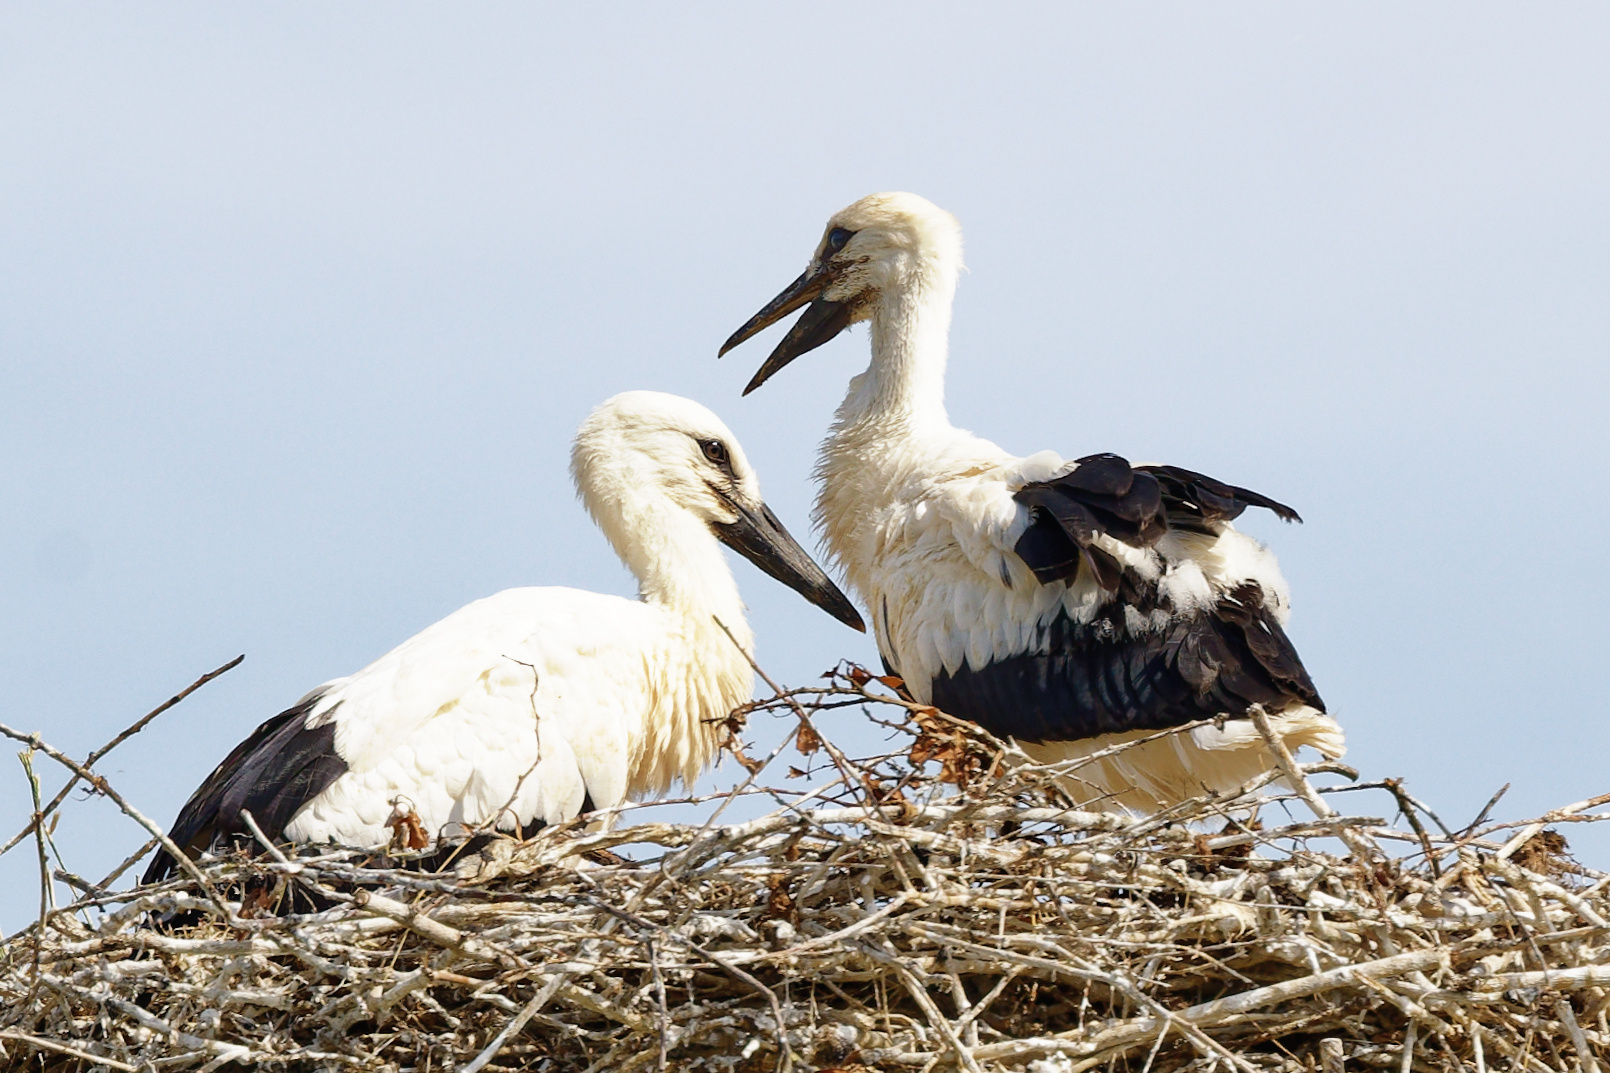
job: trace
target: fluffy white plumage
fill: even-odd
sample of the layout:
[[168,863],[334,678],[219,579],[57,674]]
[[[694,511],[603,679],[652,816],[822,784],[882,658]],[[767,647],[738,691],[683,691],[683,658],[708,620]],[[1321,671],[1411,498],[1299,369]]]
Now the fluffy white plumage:
[[[943,399],[951,305],[962,260],[961,231],[954,217],[914,194],[888,193],[866,197],[833,216],[805,274],[729,339],[722,353],[807,302],[807,310],[751,381],[746,394],[789,362],[858,321],[871,321],[871,363],[852,381],[819,456],[816,518],[831,554],[871,611],[880,653],[920,702],[931,702],[940,679],[1050,650],[1058,617],[1097,638],[1118,613],[1117,629],[1129,638],[1153,638],[1196,613],[1213,613],[1231,592],[1251,583],[1271,621],[1283,627],[1291,610],[1288,589],[1269,550],[1226,523],[1197,531],[1174,527],[1149,545],[1097,532],[1088,543],[1120,565],[1128,584],[1157,594],[1149,603],[1119,600],[1086,570],[1045,584],[1018,553],[1018,543],[1038,516],[1016,496],[1027,486],[1067,476],[1077,465],[1050,451],[1019,458],[949,422]],[[1270,764],[1267,751],[1245,718],[1132,749],[1082,770],[1076,796],[1150,810],[1202,791],[1235,786]],[[1271,714],[1290,747],[1309,745],[1332,757],[1345,750],[1341,729],[1314,705],[1293,702]],[[1040,740],[1028,749],[1049,759],[1081,755],[1155,730]],[[996,728],[1012,721],[997,711]]]
[[[587,796],[598,809],[620,804],[631,794],[663,793],[678,776],[691,783],[714,753],[720,720],[751,693],[751,673],[740,652],[710,625],[699,624],[688,611],[567,588],[520,588],[476,601],[433,625],[356,674],[321,687],[309,724],[335,720],[334,746],[349,770],[294,815],[283,831],[291,841],[380,847],[390,841],[393,813],[414,809],[428,831],[452,838],[505,810],[504,829],[536,820],[554,824],[578,815]],[[745,645],[751,642],[740,618],[733,631]]]
[[[204,848],[241,829],[237,814],[243,806],[290,841],[386,847],[400,818],[412,809],[430,837],[460,835],[491,820],[502,829],[568,820],[590,805],[603,810],[632,797],[665,792],[677,778],[691,784],[716,752],[723,720],[752,694],[751,630],[720,543],[725,542],[847,623],[860,627],[854,609],[764,507],[754,473],[732,433],[707,409],[686,399],[652,392],[629,392],[601,404],[579,429],[571,460],[576,485],[589,512],[640,583],[640,600],[563,588],[517,588],[477,601],[448,616],[349,677],[327,683],[262,728],[217,769],[181,812],[173,833],[179,845]],[[147,878],[158,878],[171,863],[159,857]]]

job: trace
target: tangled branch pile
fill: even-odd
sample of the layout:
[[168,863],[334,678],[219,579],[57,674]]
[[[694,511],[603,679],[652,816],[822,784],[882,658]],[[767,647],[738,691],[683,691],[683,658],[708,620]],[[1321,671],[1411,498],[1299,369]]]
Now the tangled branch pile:
[[[1451,833],[1392,781],[1316,790],[1307,778],[1337,766],[1292,767],[1229,798],[1202,799],[1147,819],[1071,807],[1064,768],[1038,767],[975,731],[891,695],[858,671],[756,706],[796,716],[798,744],[827,777],[810,793],[761,785],[771,762],[749,763],[750,779],[720,803],[770,801],[773,812],[732,823],[712,800],[697,823],[632,823],[606,834],[555,828],[526,843],[496,838],[434,875],[342,850],[300,857],[204,859],[192,875],[135,892],[98,889],[8,941],[1,982],[5,1068],[215,1069],[229,1063],[309,1069],[768,1070],[1118,1070],[1363,1068],[1595,1070],[1610,1046],[1610,877],[1568,860],[1555,826],[1600,819],[1598,798],[1523,824],[1478,824]],[[885,721],[899,751],[852,760],[821,735],[824,714],[848,706]],[[1399,821],[1335,814],[1328,795],[1360,788],[1380,791]],[[261,907],[294,892],[323,899],[319,911],[277,917]]]

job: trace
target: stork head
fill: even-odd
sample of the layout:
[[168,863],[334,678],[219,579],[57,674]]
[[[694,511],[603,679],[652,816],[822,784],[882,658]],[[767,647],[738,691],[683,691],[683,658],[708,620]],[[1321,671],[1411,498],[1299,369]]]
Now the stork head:
[[762,500],[757,479],[733,433],[706,407],[683,397],[651,391],[633,391],[614,396],[595,409],[578,430],[572,453],[572,474],[584,504],[617,549],[643,581],[643,564],[677,554],[675,535],[691,526],[709,531],[717,539],[842,622],[864,632],[864,623],[849,600],[800,546]]
[[896,192],[868,195],[832,216],[805,272],[733,334],[720,349],[722,355],[807,303],[808,307],[744,389],[746,395],[791,361],[831,340],[852,324],[870,317],[879,300],[889,294],[904,294],[926,285],[952,285],[961,264],[962,246],[960,226],[953,216],[916,194]]

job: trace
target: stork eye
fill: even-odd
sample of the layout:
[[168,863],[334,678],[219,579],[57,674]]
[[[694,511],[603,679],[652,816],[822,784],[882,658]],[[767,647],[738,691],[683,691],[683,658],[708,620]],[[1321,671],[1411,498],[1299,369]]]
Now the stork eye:
[[730,454],[725,444],[716,439],[700,440],[700,447],[705,457],[712,463],[725,469],[730,463]]
[[842,250],[854,233],[842,227],[835,227],[828,233],[826,247],[828,252],[835,253]]

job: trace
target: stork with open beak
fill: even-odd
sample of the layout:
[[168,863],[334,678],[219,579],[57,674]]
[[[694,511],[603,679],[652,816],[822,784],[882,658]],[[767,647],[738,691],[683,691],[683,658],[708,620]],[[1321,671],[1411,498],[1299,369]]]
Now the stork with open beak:
[[943,398],[951,305],[962,260],[961,230],[954,217],[917,195],[885,192],[858,201],[831,217],[804,273],[727,340],[722,355],[802,306],[803,313],[750,380],[745,395],[855,322],[871,322],[871,364],[853,380],[820,452],[815,518],[850,585],[872,611],[877,644],[889,670],[903,678],[914,697],[1023,744],[1032,755],[1051,761],[1083,756],[1114,744],[1206,719],[1219,722],[1133,747],[1080,768],[1072,788],[1079,799],[1149,811],[1210,790],[1233,788],[1267,769],[1273,760],[1247,715],[1260,705],[1290,749],[1309,745],[1328,758],[1342,755],[1345,745],[1285,631],[1291,604],[1272,553],[1231,524],[1250,505],[1295,522],[1296,511],[1264,496],[1176,466],[1136,465],[1109,453],[1068,461],[1050,450],[1019,458],[949,422]]
[[[638,391],[610,398],[586,419],[575,438],[571,469],[583,503],[640,585],[637,600],[566,588],[514,588],[472,603],[433,625],[351,676],[326,683],[257,729],[210,774],[181,810],[170,836],[186,851],[211,850],[242,838],[244,809],[272,839],[383,849],[403,819],[433,840],[463,835],[483,824],[519,832],[667,790],[676,779],[691,785],[716,752],[726,717],[752,695],[752,633],[721,545],[726,545],[845,624],[864,630],[857,611],[764,504],[754,472],[733,434],[706,408],[677,396]],[[160,851],[145,873],[146,883],[168,876],[177,863]]]

